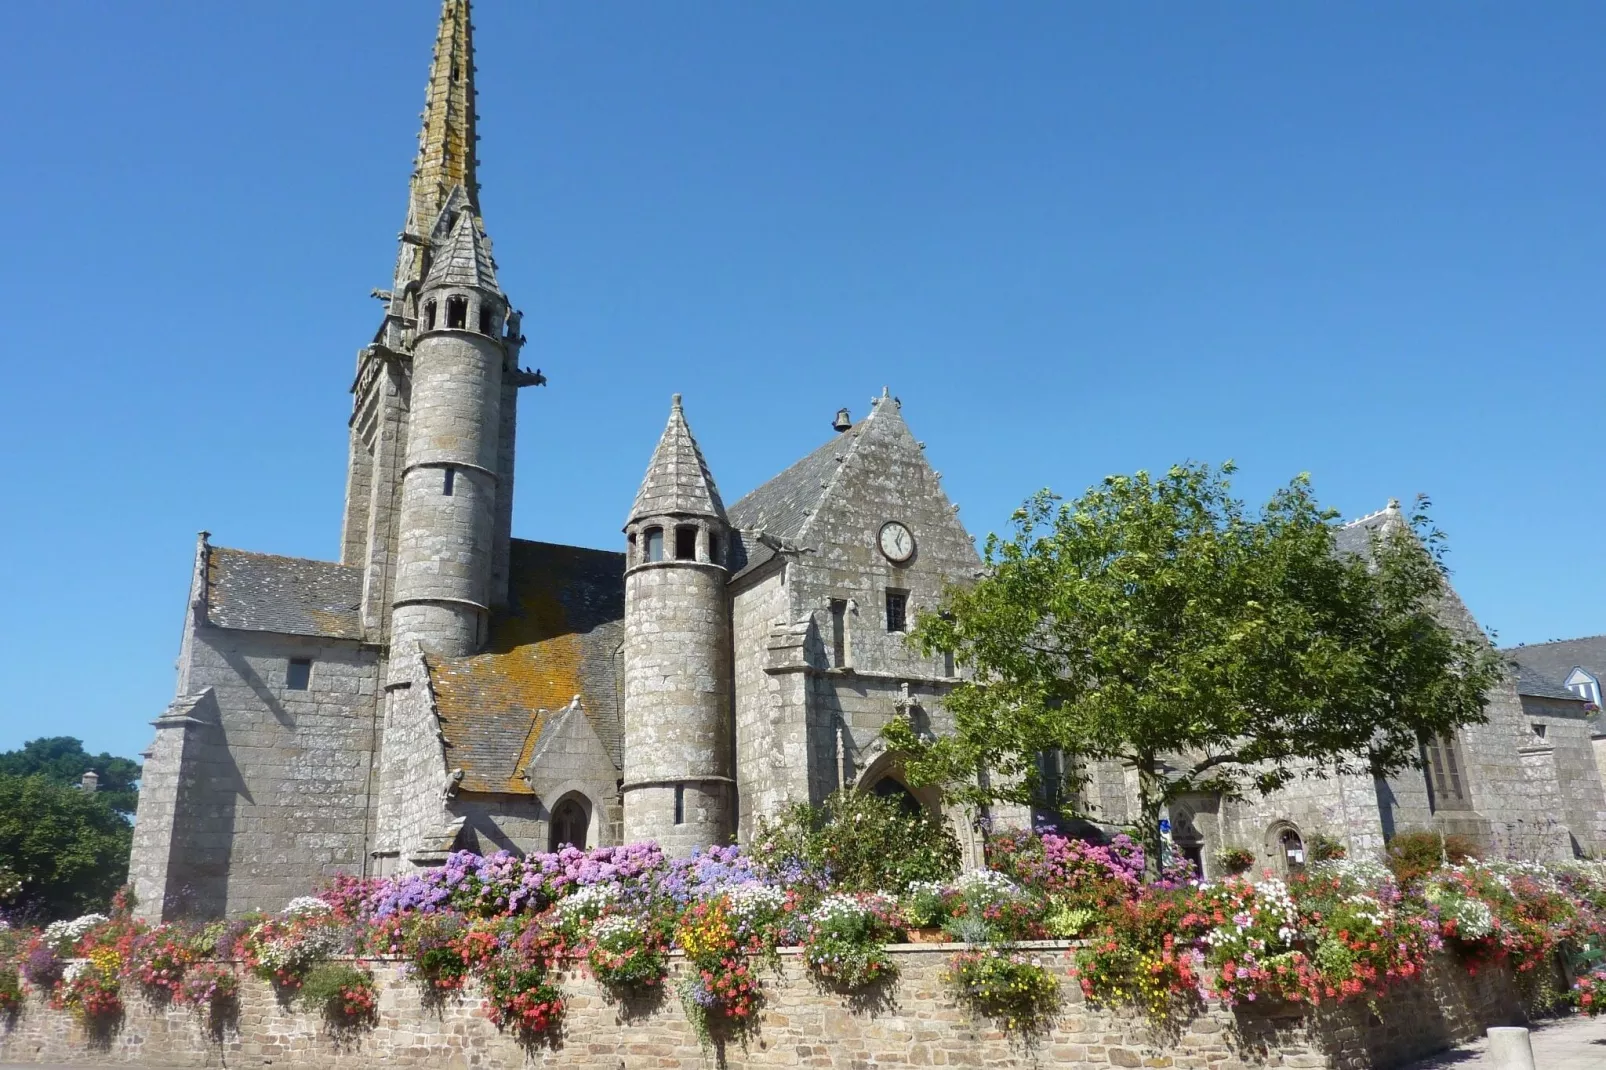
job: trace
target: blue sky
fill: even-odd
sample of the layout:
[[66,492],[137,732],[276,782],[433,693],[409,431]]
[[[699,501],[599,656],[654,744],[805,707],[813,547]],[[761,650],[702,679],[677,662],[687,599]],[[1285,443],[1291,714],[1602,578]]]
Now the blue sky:
[[[607,3],[477,2],[483,207],[506,288],[526,314],[527,357],[552,379],[521,405],[516,535],[611,547],[676,390],[729,501],[830,436],[830,415],[891,387],[974,533],[984,535],[1039,486],[1074,494],[1109,472],[1236,458],[1250,499],[1307,470],[1323,501],[1353,516],[1425,490],[1450,537],[1456,585],[1481,621],[1508,643],[1606,632],[1599,528],[1606,323],[1605,6],[1598,3],[1497,4]],[[271,4],[54,0],[8,11],[0,181],[10,255],[0,258],[0,441],[12,488],[0,533],[0,634],[11,670],[0,706],[0,749],[40,734],[79,734],[95,750],[136,753],[170,696],[194,532],[206,527],[218,544],[325,559],[337,553],[353,360],[381,312],[368,290],[388,284],[438,6],[434,0],[284,0]]]

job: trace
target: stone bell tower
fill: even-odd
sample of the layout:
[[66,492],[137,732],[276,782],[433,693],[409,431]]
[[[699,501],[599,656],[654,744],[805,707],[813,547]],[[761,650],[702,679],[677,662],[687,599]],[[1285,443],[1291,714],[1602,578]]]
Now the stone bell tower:
[[623,800],[625,843],[656,839],[669,853],[682,856],[698,846],[727,842],[733,831],[734,786],[732,757],[730,612],[726,589],[729,524],[715,484],[683,413],[680,395],[675,395],[672,410],[624,529],[627,537]]
[[393,647],[416,641],[425,651],[457,657],[475,653],[486,638],[491,604],[502,600],[492,583],[501,497],[500,472],[504,378],[518,374],[511,360],[516,350],[505,336],[509,306],[498,285],[487,241],[474,212],[466,203],[440,226],[448,236],[434,252],[419,294],[419,312],[412,358],[411,410],[402,482],[391,627]]

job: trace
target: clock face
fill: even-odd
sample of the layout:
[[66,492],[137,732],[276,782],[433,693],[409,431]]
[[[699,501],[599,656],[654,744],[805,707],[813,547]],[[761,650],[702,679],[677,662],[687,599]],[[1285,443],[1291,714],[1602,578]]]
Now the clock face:
[[897,563],[905,562],[913,556],[915,548],[914,538],[906,525],[892,520],[882,526],[878,539],[879,548],[890,561]]

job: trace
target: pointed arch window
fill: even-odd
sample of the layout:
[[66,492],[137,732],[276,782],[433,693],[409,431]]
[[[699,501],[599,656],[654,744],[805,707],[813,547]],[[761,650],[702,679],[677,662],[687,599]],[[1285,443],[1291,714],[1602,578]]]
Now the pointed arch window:
[[555,852],[564,846],[571,846],[584,850],[587,846],[587,833],[589,823],[585,808],[577,799],[570,797],[562,800],[552,813],[549,838],[550,850]]
[[1423,748],[1423,753],[1430,805],[1432,812],[1471,809],[1471,802],[1464,775],[1464,765],[1456,737],[1452,734],[1429,741]]

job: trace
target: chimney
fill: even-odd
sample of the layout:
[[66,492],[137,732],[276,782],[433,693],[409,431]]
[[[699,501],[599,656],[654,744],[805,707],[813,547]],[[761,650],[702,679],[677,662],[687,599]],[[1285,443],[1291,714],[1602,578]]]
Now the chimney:
[[94,770],[89,770],[82,775],[80,784],[81,790],[87,793],[93,793],[97,791],[99,778],[98,774]]
[[852,422],[849,410],[846,408],[841,408],[837,412],[832,424],[833,427],[838,433],[845,432],[851,428]]

